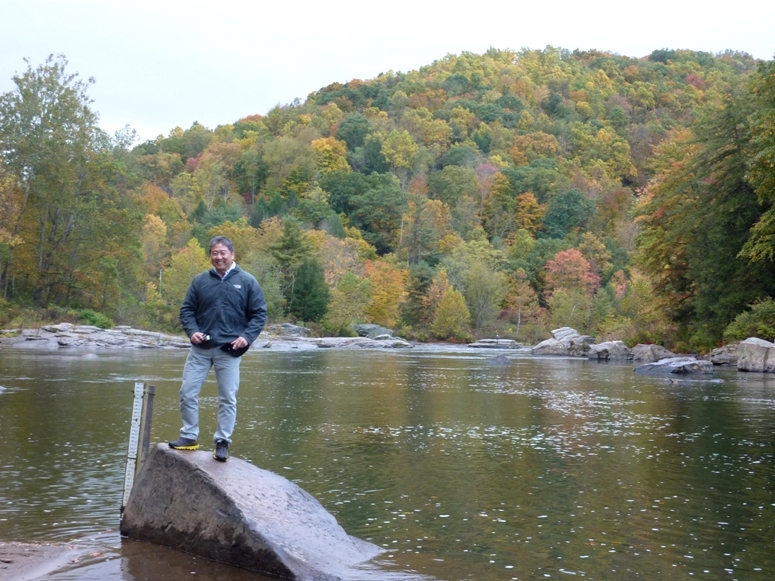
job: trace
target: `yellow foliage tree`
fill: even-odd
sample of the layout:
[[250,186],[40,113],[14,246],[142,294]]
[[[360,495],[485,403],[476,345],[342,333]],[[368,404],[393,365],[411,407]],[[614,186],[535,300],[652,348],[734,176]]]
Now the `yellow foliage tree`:
[[408,273],[405,269],[400,269],[384,261],[368,261],[364,268],[366,276],[372,285],[372,300],[365,312],[365,314],[371,322],[387,327],[395,326],[399,318],[399,307],[406,293],[405,287]]
[[260,232],[248,224],[246,219],[243,217],[234,222],[225,222],[209,230],[208,234],[211,238],[217,236],[225,236],[233,242],[235,249],[235,261],[260,247]]
[[366,261],[361,254],[361,241],[351,238],[339,239],[321,231],[310,232],[310,238],[318,250],[320,259],[324,269],[326,282],[333,288],[337,287],[341,278],[348,273],[361,277],[364,275],[364,266]]
[[451,339],[461,341],[467,341],[471,337],[469,329],[471,317],[462,294],[450,287],[442,296],[436,309],[435,314],[431,328],[431,334],[438,339]]
[[187,290],[194,276],[209,269],[211,265],[204,250],[195,239],[191,239],[186,247],[171,257],[169,268],[165,270],[162,285],[161,292],[172,309],[179,308],[185,296]]
[[164,261],[169,253],[169,247],[167,243],[167,227],[163,220],[159,217],[152,214],[146,215],[141,236],[142,240],[142,251],[146,277],[152,281],[158,275]]
[[449,281],[448,275],[445,269],[441,267],[435,275],[422,300],[424,311],[422,319],[426,325],[430,325],[434,319],[435,313],[442,296],[452,287]]
[[520,229],[527,230],[533,237],[541,225],[547,210],[546,206],[539,204],[535,195],[531,192],[526,192],[517,196],[516,201],[516,221]]
[[326,137],[311,141],[311,146],[314,152],[316,167],[320,173],[326,173],[336,171],[343,171],[347,172],[352,171],[346,158],[347,148],[345,143],[333,137]]
[[556,156],[560,153],[561,149],[559,142],[555,136],[540,131],[523,135],[519,135],[515,136],[510,152],[510,154],[516,165],[527,165],[532,161],[541,157],[552,157]]
[[353,273],[347,272],[340,278],[338,286],[332,290],[330,303],[323,323],[325,327],[334,331],[339,331],[351,324],[363,321],[365,312],[372,300],[372,285],[370,281],[360,278]]

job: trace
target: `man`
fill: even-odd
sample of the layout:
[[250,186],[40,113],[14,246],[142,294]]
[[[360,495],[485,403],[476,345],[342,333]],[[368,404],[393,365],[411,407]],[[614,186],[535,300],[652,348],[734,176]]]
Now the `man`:
[[218,386],[219,400],[217,429],[214,436],[214,459],[226,462],[236,417],[236,398],[239,387],[239,369],[241,357],[263,329],[267,316],[266,304],[262,289],[254,277],[236,265],[233,243],[225,236],[217,236],[210,241],[210,258],[213,268],[196,276],[191,283],[180,310],[180,319],[192,345],[184,368],[182,385],[179,392],[182,426],[179,439],[168,443],[171,448],[182,450],[198,450],[199,422],[199,394],[209,370],[214,366]]

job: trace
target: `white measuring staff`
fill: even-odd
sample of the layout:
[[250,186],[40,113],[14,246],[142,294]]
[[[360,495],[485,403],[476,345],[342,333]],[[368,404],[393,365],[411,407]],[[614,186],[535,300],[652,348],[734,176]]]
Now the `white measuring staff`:
[[128,500],[133,484],[135,475],[139,444],[140,423],[143,403],[144,389],[144,383],[136,381],[134,389],[134,399],[132,413],[125,478],[122,505],[122,510],[127,504]]

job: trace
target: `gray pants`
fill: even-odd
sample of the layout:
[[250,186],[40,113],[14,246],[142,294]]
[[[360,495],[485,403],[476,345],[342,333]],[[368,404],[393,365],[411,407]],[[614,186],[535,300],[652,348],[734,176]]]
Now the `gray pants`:
[[202,386],[211,367],[215,368],[219,397],[217,430],[212,441],[226,440],[230,445],[236,419],[236,403],[239,386],[239,369],[241,358],[232,356],[218,348],[204,349],[192,346],[188,355],[184,368],[182,385],[179,392],[181,417],[183,426],[180,431],[180,437],[198,440],[199,432],[199,396]]

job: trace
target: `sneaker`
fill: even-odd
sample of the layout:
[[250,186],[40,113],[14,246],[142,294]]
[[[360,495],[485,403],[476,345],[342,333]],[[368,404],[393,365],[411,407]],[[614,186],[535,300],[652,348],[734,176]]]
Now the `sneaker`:
[[224,440],[217,440],[215,443],[215,449],[213,453],[213,457],[217,460],[222,462],[226,462],[228,458],[229,454],[228,449],[228,443]]
[[197,441],[193,439],[185,438],[182,437],[174,441],[169,442],[169,447],[174,449],[181,450],[196,450],[200,447]]

